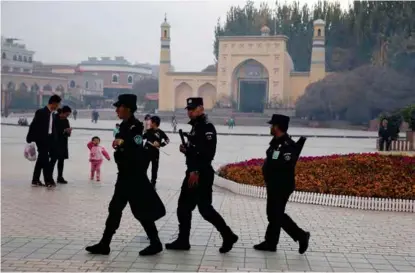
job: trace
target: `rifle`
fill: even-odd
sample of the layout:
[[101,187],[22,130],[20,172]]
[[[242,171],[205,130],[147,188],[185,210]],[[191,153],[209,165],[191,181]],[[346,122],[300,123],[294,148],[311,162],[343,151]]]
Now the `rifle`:
[[179,135],[181,139],[182,145],[185,146],[186,144],[184,137],[184,133],[183,133],[182,129],[179,129]]
[[297,142],[296,141],[297,152],[297,156],[296,154],[297,162],[299,158],[303,148],[307,139],[306,137],[301,136]]

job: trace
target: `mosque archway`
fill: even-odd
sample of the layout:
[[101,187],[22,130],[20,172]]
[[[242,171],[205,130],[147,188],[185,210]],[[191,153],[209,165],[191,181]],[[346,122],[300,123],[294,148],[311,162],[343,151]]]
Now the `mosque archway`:
[[191,86],[185,82],[181,82],[175,89],[175,108],[178,109],[184,109],[186,106],[186,100],[188,97],[192,97],[193,91]]
[[269,83],[269,73],[263,64],[253,59],[247,59],[236,67],[233,73],[232,86],[232,94],[237,106],[237,110],[241,112],[258,113],[262,113],[264,110],[268,95]]
[[204,104],[204,108],[208,110],[210,110],[215,106],[216,98],[216,88],[210,83],[206,83],[202,85],[201,85],[198,90],[198,96],[203,98]]

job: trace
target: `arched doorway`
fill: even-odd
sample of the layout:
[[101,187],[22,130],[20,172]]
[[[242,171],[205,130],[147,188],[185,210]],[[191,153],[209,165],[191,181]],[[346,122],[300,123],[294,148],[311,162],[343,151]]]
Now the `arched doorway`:
[[192,93],[193,93],[192,89],[190,85],[184,82],[180,83],[175,89],[175,108],[178,109],[184,109],[186,106],[186,100],[188,97],[192,97]]
[[212,109],[215,105],[216,99],[216,89],[213,85],[209,83],[204,83],[206,84],[201,85],[198,90],[198,96],[203,98],[204,104],[204,108],[208,110]]
[[232,88],[232,94],[238,111],[243,112],[258,113],[262,113],[268,96],[268,82],[269,75],[267,69],[259,62],[253,59],[248,59],[236,67],[233,73]]
[[31,86],[30,90],[32,94],[34,104],[38,106],[41,104],[40,97],[40,92],[39,94],[40,89],[39,85],[36,83],[35,83]]

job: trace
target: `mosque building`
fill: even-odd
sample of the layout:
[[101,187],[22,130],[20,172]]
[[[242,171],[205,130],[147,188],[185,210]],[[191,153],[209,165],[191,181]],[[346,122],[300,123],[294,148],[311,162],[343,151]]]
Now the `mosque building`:
[[185,107],[186,97],[203,96],[205,109],[209,110],[218,105],[222,105],[231,102],[237,112],[264,112],[264,108],[271,103],[276,103],[288,108],[294,106],[297,99],[302,95],[309,84],[322,79],[326,76],[325,63],[325,22],[321,19],[314,21],[314,30],[310,72],[296,72],[290,55],[287,50],[287,43],[288,37],[281,35],[270,35],[270,29],[264,25],[260,30],[261,36],[227,36],[219,37],[219,52],[216,72],[173,72],[171,68],[171,51],[170,47],[171,35],[171,27],[166,18],[161,25],[161,42],[158,99],[159,97],[159,111],[171,112]]

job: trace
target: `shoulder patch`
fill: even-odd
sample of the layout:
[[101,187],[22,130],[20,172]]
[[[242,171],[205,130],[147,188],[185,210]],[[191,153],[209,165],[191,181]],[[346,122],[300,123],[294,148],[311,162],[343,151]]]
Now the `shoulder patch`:
[[139,145],[141,145],[143,141],[142,136],[140,135],[136,135],[134,138],[134,142]]
[[292,157],[291,153],[284,153],[284,155],[283,155],[285,160],[288,161],[290,161]]

